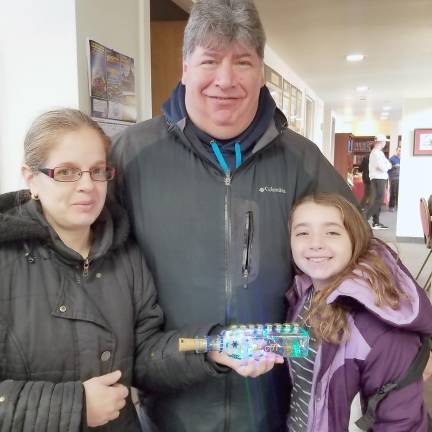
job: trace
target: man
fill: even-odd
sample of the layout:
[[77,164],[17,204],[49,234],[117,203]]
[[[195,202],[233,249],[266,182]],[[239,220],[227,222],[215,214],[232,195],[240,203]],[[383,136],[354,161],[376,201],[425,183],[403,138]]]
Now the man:
[[371,151],[369,159],[369,175],[371,182],[371,192],[370,203],[366,215],[367,221],[372,216],[372,229],[379,230],[389,229],[388,227],[381,223],[379,219],[382,205],[384,200],[385,189],[388,182],[388,171],[391,167],[391,164],[384,154],[383,150],[386,144],[386,135],[377,135],[373,150]]
[[363,195],[360,202],[359,206],[362,212],[366,212],[367,205],[369,204],[370,190],[369,166],[369,153],[363,157],[359,167],[358,171],[362,173],[363,188]]
[[400,162],[400,153],[401,151],[400,147],[397,147],[396,152],[389,160],[392,166],[392,167],[388,172],[390,183],[390,190],[389,211],[396,211],[398,206],[398,192],[399,184]]
[[[147,259],[158,289],[159,301],[165,313],[167,330],[198,323],[217,322],[222,324],[283,322],[286,316],[284,296],[293,279],[290,249],[288,243],[287,222],[292,204],[301,196],[317,191],[337,191],[354,201],[348,187],[312,142],[286,128],[286,120],[275,104],[264,84],[263,63],[265,36],[256,8],[250,0],[202,0],[194,3],[184,36],[183,67],[182,81],[164,106],[162,116],[131,127],[115,138],[114,154],[119,170],[119,194],[129,211],[135,236]],[[272,372],[252,380],[228,373],[172,395],[152,395],[148,411],[161,432],[279,432],[285,430],[289,382],[285,366],[276,366]]]

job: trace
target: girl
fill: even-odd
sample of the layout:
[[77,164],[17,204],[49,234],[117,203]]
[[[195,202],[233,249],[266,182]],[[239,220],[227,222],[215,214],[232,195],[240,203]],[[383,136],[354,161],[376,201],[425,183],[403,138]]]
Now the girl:
[[[293,209],[289,223],[293,259],[298,271],[293,288],[288,291],[289,312],[288,321],[298,321],[309,327],[312,335],[309,359],[290,359],[290,365],[293,387],[288,425],[290,432],[306,431],[339,432],[348,430],[351,402],[359,391],[364,412],[368,399],[382,386],[403,376],[421,347],[420,335],[432,335],[432,308],[429,301],[391,251],[373,237],[367,223],[355,207],[341,196],[329,194],[319,194],[301,199]],[[372,431],[421,432],[427,430],[427,414],[423,398],[423,383],[419,381],[388,394],[378,405]]]

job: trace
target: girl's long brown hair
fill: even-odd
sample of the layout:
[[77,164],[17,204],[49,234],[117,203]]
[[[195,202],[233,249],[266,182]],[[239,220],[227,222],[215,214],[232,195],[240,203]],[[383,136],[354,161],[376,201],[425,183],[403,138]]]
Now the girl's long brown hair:
[[404,295],[394,277],[390,272],[380,256],[385,247],[373,238],[371,230],[368,224],[356,207],[340,195],[320,193],[313,195],[309,195],[299,200],[293,207],[289,221],[289,232],[291,232],[293,216],[297,208],[305,203],[311,202],[316,204],[337,208],[340,212],[344,226],[350,238],[352,247],[352,256],[346,268],[332,279],[329,284],[319,291],[315,292],[310,309],[305,321],[311,327],[312,333],[318,340],[338,344],[343,343],[349,337],[348,316],[348,309],[336,301],[330,304],[326,303],[327,298],[344,280],[363,278],[368,284],[375,297],[375,304],[380,307],[386,305],[395,310],[400,307],[400,300]]

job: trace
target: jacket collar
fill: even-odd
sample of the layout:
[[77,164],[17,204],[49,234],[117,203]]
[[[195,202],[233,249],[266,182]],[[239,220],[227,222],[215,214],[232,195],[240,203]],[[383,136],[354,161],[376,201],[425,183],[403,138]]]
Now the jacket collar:
[[366,279],[366,275],[359,269],[353,271],[358,278],[347,279],[336,289],[331,293],[327,299],[329,305],[341,297],[347,297],[352,298],[364,306],[368,311],[387,323],[395,327],[400,327],[409,328],[411,323],[419,316],[419,297],[416,285],[412,277],[403,270],[387,248],[382,245],[378,245],[378,252],[394,279],[395,283],[402,292],[406,294],[406,297],[401,299],[400,308],[395,310],[388,306],[377,306],[375,303],[375,297],[370,288],[370,284]]
[[[216,140],[220,146],[220,150],[225,158],[230,161],[234,159],[234,146],[236,142],[240,143],[243,160],[260,150],[276,138],[287,125],[287,120],[281,111],[277,109],[274,101],[270,94],[268,88],[264,86],[261,90],[260,94],[258,110],[256,115],[250,126],[238,136],[231,139],[220,142]],[[162,111],[171,127],[175,126],[177,130],[185,136],[196,152],[205,158],[213,162],[215,158],[212,151],[210,144],[213,138],[204,132],[198,129],[190,120],[187,113],[184,100],[185,96],[185,86],[179,83],[169,98],[162,107]]]
[[[80,255],[66,246],[60,239],[57,234],[48,223],[43,215],[40,203],[31,199],[28,189],[20,191],[0,195],[0,244],[19,241],[26,242],[37,240],[45,242],[65,259],[82,260]],[[91,250],[91,258],[96,259],[110,251],[116,249],[126,242],[129,234],[129,223],[125,211],[111,199],[108,199],[100,215],[92,227],[94,240]]]

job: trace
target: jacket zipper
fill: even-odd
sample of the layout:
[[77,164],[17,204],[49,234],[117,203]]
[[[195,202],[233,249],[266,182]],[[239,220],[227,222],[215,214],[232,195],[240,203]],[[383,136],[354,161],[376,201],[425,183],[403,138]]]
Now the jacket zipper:
[[[225,188],[224,214],[225,222],[225,285],[226,297],[225,320],[225,324],[228,325],[231,321],[231,312],[232,290],[230,264],[231,240],[231,227],[230,210],[231,188],[231,176],[229,170],[224,178]],[[226,379],[225,398],[225,414],[224,431],[229,432],[230,426],[230,414],[231,392],[231,386],[230,373]]]
[[89,260],[87,256],[83,262],[83,270],[82,274],[85,279],[88,275],[89,271]]
[[253,234],[253,211],[247,211],[246,214],[245,226],[244,237],[244,244],[242,260],[242,276],[244,279],[244,288],[247,288],[248,284],[248,278],[250,273],[251,267],[250,263],[251,261],[251,250]]
[[225,320],[225,324],[229,324],[231,321],[231,311],[232,289],[231,278],[230,263],[231,241],[231,228],[230,209],[231,187],[231,179],[230,172],[228,172],[224,180],[225,186],[224,214],[225,224],[225,287],[226,297]]

